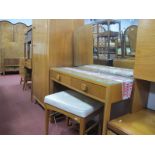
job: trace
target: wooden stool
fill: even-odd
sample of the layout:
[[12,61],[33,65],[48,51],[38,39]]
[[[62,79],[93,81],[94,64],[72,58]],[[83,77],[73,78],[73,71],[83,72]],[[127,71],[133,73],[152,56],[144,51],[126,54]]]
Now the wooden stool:
[[[80,135],[83,135],[89,131],[99,123],[98,134],[101,134],[102,132],[103,114],[103,108],[102,104],[92,99],[81,94],[71,90],[66,90],[68,91],[62,91],[51,95],[45,96],[44,103],[45,101],[45,124],[46,134],[48,134],[48,130],[49,122],[50,112],[55,111],[65,115],[70,118],[74,120],[80,124]],[[99,115],[99,117],[98,122],[94,124],[90,127],[87,129],[86,130],[86,125],[87,121],[96,116]]]

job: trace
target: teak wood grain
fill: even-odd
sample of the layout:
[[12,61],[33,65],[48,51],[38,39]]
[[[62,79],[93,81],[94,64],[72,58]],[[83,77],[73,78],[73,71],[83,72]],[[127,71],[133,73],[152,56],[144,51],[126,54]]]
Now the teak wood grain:
[[149,19],[147,20],[139,20],[138,30],[137,35],[136,55],[135,60],[135,65],[134,72],[135,78],[146,80],[150,81],[155,82],[155,72],[154,68],[155,64],[155,21],[154,19],[150,20]]
[[114,120],[110,121],[110,124],[109,122],[108,127],[118,134],[136,135],[154,135],[155,133],[155,112],[150,110],[144,109],[137,112],[125,115]]
[[83,65],[93,64],[93,40],[92,25],[85,25],[83,26],[82,26],[75,30],[74,35],[74,56],[73,54],[74,60],[74,66],[78,66]]
[[84,21],[83,20],[63,19],[55,20],[57,19],[49,20],[47,19],[43,20],[39,19],[41,20],[33,20],[33,57],[32,55],[33,63],[32,67],[33,73],[33,96],[44,108],[44,97],[49,94],[49,68],[51,67],[68,66],[72,66],[73,64],[73,34],[74,30],[83,25]]
[[[0,64],[0,70],[3,70],[4,74],[6,69],[4,65],[4,59],[12,59],[19,58],[17,59],[24,57],[24,35],[26,31],[28,28],[29,27],[22,23],[12,24],[11,22],[5,21],[0,21],[0,51],[1,55]],[[13,71],[14,69],[14,67],[10,67],[10,71]]]

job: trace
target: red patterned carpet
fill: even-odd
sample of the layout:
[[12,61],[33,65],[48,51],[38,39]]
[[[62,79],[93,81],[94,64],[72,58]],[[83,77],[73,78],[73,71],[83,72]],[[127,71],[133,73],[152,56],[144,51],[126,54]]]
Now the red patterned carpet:
[[[45,131],[44,130],[44,109],[42,108],[37,104],[31,102],[31,94],[30,89],[24,90],[23,92],[22,85],[20,85],[20,76],[18,75],[7,75],[5,76],[0,76],[0,135],[44,135]],[[76,123],[73,127],[68,127],[67,128],[66,123],[64,118],[63,120],[59,121],[55,124],[50,124],[49,127],[49,134],[54,135],[71,135],[78,134]],[[113,105],[111,119],[122,115],[129,112],[130,103],[125,103],[125,105],[122,101],[122,103],[116,104]],[[92,131],[94,132],[88,133],[91,134],[96,134],[96,130]]]
[[[31,98],[30,89],[29,89],[25,91],[22,90],[22,85],[20,85],[20,76],[18,75],[8,75],[4,76],[0,76],[0,134],[3,135],[43,135],[44,133],[44,110],[37,104],[31,103]],[[78,134],[78,132],[72,127],[67,127],[65,123],[65,120],[61,120],[63,121],[60,121],[56,124],[50,124],[49,130],[49,134],[56,135],[67,135]]]

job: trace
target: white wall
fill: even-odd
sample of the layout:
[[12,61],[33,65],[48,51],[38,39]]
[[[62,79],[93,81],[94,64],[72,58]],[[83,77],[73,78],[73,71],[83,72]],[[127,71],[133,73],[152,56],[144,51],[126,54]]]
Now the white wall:
[[148,102],[148,108],[154,110],[155,110],[155,83],[151,83],[150,92]]

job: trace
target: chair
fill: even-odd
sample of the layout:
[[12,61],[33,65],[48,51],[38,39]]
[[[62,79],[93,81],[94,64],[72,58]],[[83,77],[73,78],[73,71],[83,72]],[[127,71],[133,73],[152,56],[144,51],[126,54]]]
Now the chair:
[[[50,115],[50,113],[54,111],[63,114],[69,118],[73,119],[74,120],[80,124],[80,135],[84,135],[85,134],[97,125],[98,125],[98,134],[101,134],[102,130],[103,114],[103,105],[100,103],[92,99],[81,94],[71,90],[66,90],[68,91],[62,91],[51,95],[45,96],[44,100],[45,104],[45,126],[46,134],[48,134],[49,122],[49,118],[53,116]],[[99,116],[97,122],[87,129],[86,128],[86,124],[88,121],[89,120],[96,117],[97,116]]]
[[31,70],[25,67],[25,59],[24,58],[20,58],[19,61],[19,73],[21,77],[20,82],[21,85],[23,82],[23,90],[26,90],[27,87],[30,82],[32,81],[31,76]]
[[33,83],[32,82],[31,70],[27,70],[25,67],[24,81],[23,86],[23,90],[27,90],[25,89],[27,88],[29,83]]

